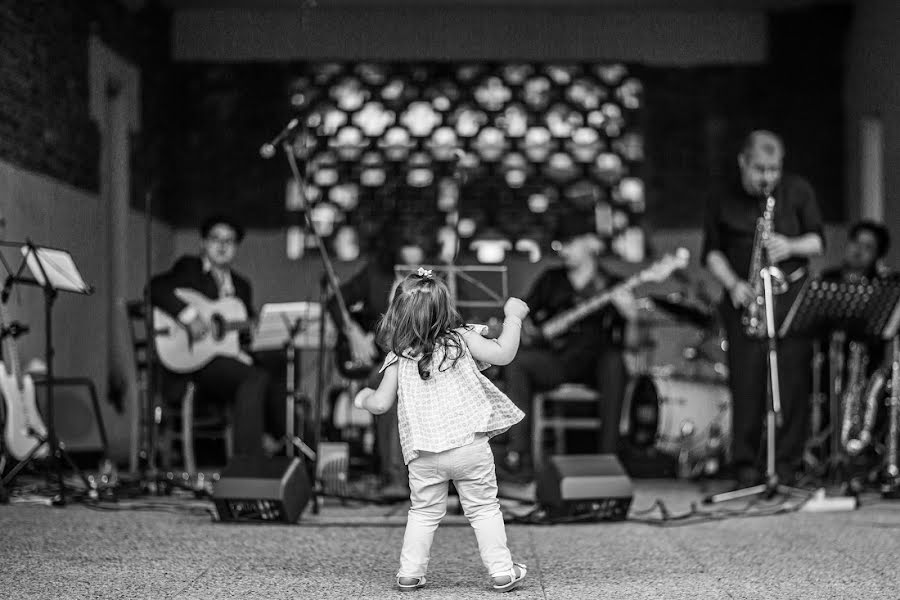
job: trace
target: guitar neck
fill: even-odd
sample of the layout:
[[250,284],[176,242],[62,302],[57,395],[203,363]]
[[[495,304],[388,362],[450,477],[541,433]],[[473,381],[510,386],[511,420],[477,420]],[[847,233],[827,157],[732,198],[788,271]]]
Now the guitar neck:
[[542,324],[540,329],[543,337],[549,340],[564,333],[574,324],[606,306],[614,295],[624,290],[631,290],[642,281],[640,272],[639,273],[616,285],[609,290],[593,297],[588,300],[549,319]]

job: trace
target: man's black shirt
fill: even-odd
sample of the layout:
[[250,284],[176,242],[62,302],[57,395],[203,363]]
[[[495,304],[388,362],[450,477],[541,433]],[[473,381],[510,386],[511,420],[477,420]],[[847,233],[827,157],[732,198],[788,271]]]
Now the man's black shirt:
[[[705,264],[707,255],[714,250],[722,251],[738,277],[748,278],[753,245],[756,231],[757,219],[762,216],[765,203],[765,198],[748,194],[739,181],[735,181],[725,189],[711,194],[708,200],[705,218],[702,260]],[[785,174],[774,191],[775,200],[774,231],[787,237],[795,237],[810,233],[817,233],[824,242],[822,217],[812,188],[806,180],[795,175]],[[797,268],[806,266],[809,262],[807,257],[790,257],[778,265],[787,274],[793,273]]]
[[[588,363],[592,365],[601,352],[614,348],[621,351],[624,338],[625,320],[611,303],[600,310],[577,322],[561,337],[562,345],[560,357],[564,364],[571,365],[573,372],[580,371],[580,366]],[[606,288],[594,282],[578,292],[574,289],[565,268],[550,268],[538,278],[525,300],[530,308],[530,318],[538,325],[566,310],[612,287],[619,280],[605,274]]]

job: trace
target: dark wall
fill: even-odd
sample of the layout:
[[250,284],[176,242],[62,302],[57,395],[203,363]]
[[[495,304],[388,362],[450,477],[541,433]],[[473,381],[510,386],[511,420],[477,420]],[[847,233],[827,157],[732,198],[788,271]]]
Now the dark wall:
[[[258,146],[290,117],[284,86],[289,65],[282,62],[230,64],[172,64],[168,61],[170,15],[153,2],[134,14],[114,0],[0,0],[0,159],[95,192],[98,188],[98,133],[88,111],[88,41],[92,32],[140,68],[142,79],[142,130],[133,143],[135,203],[140,205],[141,191],[153,187],[164,200],[166,220],[177,225],[195,225],[199,217],[216,209],[237,213],[252,226],[275,228],[283,225],[284,182],[289,173],[283,159],[259,160]],[[649,224],[656,227],[694,226],[700,222],[700,199],[713,182],[734,173],[735,154],[743,135],[752,127],[770,127],[784,135],[788,148],[786,167],[807,176],[816,188],[827,219],[834,222],[845,218],[844,175],[843,45],[850,10],[838,4],[773,14],[769,17],[769,63],[763,66],[648,67],[640,74],[647,87],[644,121]]]
[[139,68],[142,76],[143,134],[135,140],[133,158],[137,168],[135,181],[142,182],[150,167],[157,170],[162,163],[167,114],[172,110],[167,100],[170,15],[152,2],[138,12],[130,12],[123,3],[113,0],[0,0],[0,158],[23,168],[45,174],[85,190],[98,192],[99,133],[89,113],[89,38],[94,33],[107,45]]
[[699,226],[706,192],[737,175],[737,155],[746,132],[758,128],[772,129],[783,136],[787,150],[785,169],[808,177],[816,191],[826,221],[843,222],[847,215],[844,180],[845,172],[844,46],[852,11],[844,5],[835,5],[770,15],[770,59],[766,65],[733,67],[669,68],[648,68],[643,75],[647,88],[645,118],[648,188],[648,221],[655,227]]
[[[697,227],[702,219],[703,199],[708,190],[735,174],[736,155],[744,135],[753,128],[767,127],[784,135],[788,151],[785,168],[808,177],[817,191],[826,219],[833,222],[845,219],[844,174],[843,46],[850,10],[841,4],[770,14],[769,63],[760,65],[693,67],[643,67],[637,74],[645,84],[645,103],[642,127],[646,136],[647,222],[652,228]],[[281,62],[238,64],[180,63],[177,68],[177,85],[184,103],[178,119],[176,153],[178,172],[170,191],[170,218],[175,224],[191,226],[212,209],[223,209],[237,214],[252,226],[271,228],[284,225],[284,183],[290,173],[282,156],[264,162],[258,158],[259,145],[292,116],[286,100],[290,64]]]

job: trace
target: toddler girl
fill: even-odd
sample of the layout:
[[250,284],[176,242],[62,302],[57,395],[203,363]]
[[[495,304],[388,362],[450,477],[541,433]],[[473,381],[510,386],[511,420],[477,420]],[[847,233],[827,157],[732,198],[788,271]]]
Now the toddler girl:
[[463,324],[445,284],[422,268],[399,283],[379,327],[379,339],[390,352],[382,365],[384,376],[377,390],[366,388],[355,397],[356,405],[378,415],[385,412],[398,399],[398,419],[404,461],[408,466],[411,502],[396,582],[401,591],[423,587],[434,534],[446,511],[449,480],[454,482],[463,509],[476,535],[481,557],[497,591],[510,591],[519,585],[526,575],[526,565],[513,564],[507,542],[503,518],[499,506],[493,454],[488,442],[490,437],[503,432],[523,418],[524,414],[478,370],[491,364],[504,365],[512,361],[518,349],[522,321],[529,309],[520,299],[510,298],[504,306],[505,319],[502,334],[496,339],[485,339],[475,327]]

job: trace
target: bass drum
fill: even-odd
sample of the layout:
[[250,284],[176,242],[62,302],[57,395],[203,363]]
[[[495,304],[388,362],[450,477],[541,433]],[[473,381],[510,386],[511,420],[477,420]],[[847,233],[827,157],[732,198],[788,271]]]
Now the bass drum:
[[731,398],[727,386],[716,381],[684,378],[671,375],[640,375],[632,381],[626,395],[628,421],[625,432],[630,440],[638,447],[654,447],[661,453],[679,457],[692,466],[711,458],[727,459],[731,438]]

